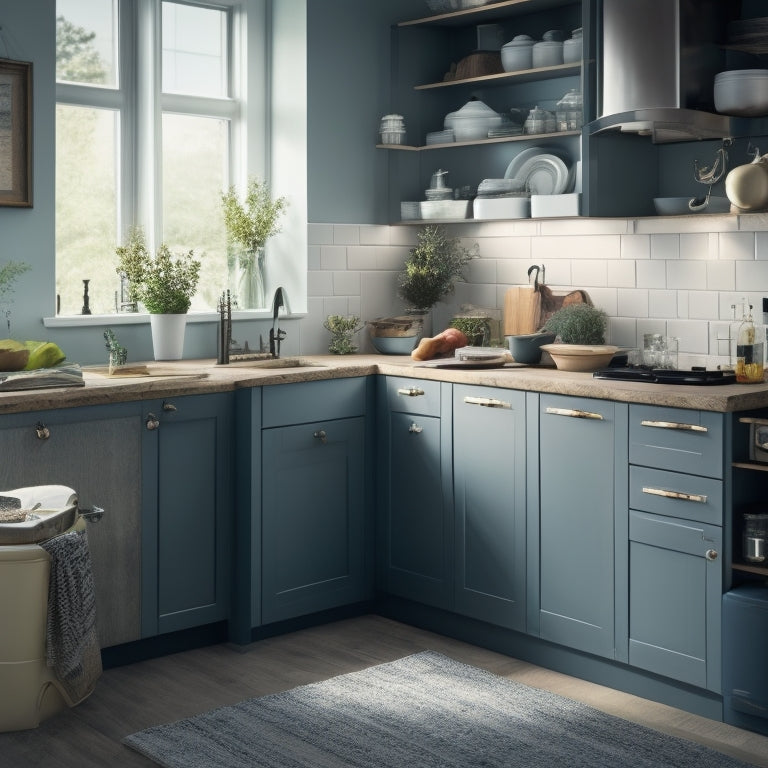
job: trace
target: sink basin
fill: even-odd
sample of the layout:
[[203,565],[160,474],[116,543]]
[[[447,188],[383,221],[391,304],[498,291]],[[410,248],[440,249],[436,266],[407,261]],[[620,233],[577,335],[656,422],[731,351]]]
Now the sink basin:
[[238,361],[230,363],[239,367],[263,369],[277,369],[314,368],[326,367],[301,357],[286,357],[284,358],[272,358],[260,360]]

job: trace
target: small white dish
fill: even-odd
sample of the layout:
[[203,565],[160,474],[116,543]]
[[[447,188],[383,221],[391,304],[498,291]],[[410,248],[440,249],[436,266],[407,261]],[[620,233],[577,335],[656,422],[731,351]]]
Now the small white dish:
[[607,366],[619,348],[612,345],[587,345],[565,344],[546,344],[541,346],[542,350],[548,352],[559,370],[579,372],[595,371]]

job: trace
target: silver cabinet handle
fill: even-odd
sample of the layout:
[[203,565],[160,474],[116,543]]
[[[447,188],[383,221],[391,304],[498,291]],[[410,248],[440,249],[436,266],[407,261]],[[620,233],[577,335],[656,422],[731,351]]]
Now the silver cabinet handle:
[[426,393],[423,390],[416,387],[411,387],[407,388],[398,388],[397,394],[410,397],[422,396]]
[[146,429],[152,431],[158,429],[160,425],[160,421],[153,413],[149,413],[146,418],[145,425],[146,423]]
[[511,404],[503,401],[492,398],[488,398],[469,396],[465,396],[463,400],[465,404],[477,405],[485,407],[511,409]]
[[602,414],[576,409],[567,409],[563,408],[547,407],[545,410],[547,414],[586,419],[603,420]]
[[662,497],[702,503],[707,503],[707,496],[700,494],[693,494],[656,488],[643,487],[642,492],[647,494],[660,496]]
[[164,411],[169,412],[173,412],[177,411],[177,407],[172,403],[165,401],[164,401],[162,405],[163,412]]
[[412,422],[409,427],[408,430],[409,433],[413,433],[418,434],[422,432],[424,428],[418,425],[414,422]]
[[322,443],[327,443],[327,435],[325,430],[318,430],[313,433],[313,437],[317,439]]
[[709,561],[715,561],[718,557],[718,553],[716,550],[710,549],[705,553],[705,558]]
[[36,437],[41,440],[47,440],[50,436],[50,429],[41,422],[38,422],[35,427]]
[[708,432],[708,428],[701,425],[663,421],[641,420],[641,425],[643,426],[657,428],[681,430],[686,431],[702,432],[704,433]]

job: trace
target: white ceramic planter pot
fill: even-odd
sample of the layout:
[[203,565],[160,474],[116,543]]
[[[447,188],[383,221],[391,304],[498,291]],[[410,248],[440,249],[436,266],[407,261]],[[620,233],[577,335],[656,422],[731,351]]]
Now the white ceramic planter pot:
[[186,314],[150,314],[154,356],[155,361],[176,360],[182,359],[187,316]]

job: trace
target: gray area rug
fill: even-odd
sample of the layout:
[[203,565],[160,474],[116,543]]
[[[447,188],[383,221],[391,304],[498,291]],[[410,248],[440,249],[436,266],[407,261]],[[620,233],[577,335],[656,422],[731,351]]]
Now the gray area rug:
[[734,768],[748,765],[707,748],[601,712],[586,705],[509,680],[453,660],[435,652],[427,651],[395,661],[277,694],[252,699],[180,721],[150,728],[124,738],[125,744],[167,768],[337,768],[345,765],[366,768],[542,768],[661,767]]

